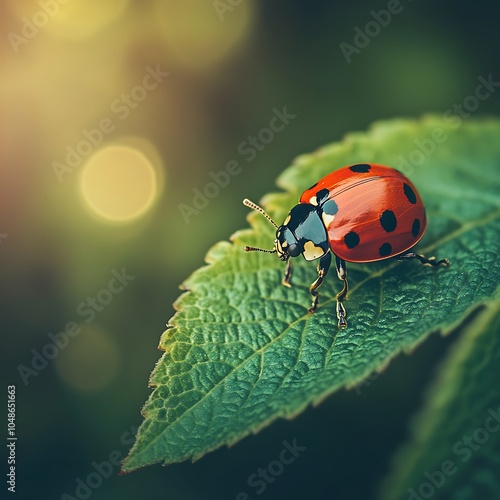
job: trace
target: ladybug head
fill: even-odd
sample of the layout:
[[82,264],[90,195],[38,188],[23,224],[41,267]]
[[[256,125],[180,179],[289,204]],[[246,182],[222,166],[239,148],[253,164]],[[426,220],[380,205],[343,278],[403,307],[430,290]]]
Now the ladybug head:
[[275,250],[281,260],[286,261],[290,257],[296,257],[301,254],[303,250],[302,245],[300,245],[295,236],[288,226],[284,223],[283,225],[277,228],[276,234],[276,238],[274,241],[275,246]]
[[250,201],[246,199],[242,202],[248,207],[261,213],[277,228],[276,235],[274,242],[274,250],[267,250],[254,247],[245,247],[245,251],[260,251],[268,253],[276,253],[281,260],[286,261],[291,257],[296,257],[301,254],[308,261],[316,259],[326,254],[329,250],[329,243],[325,228],[315,206],[308,204],[298,204],[292,209],[281,226],[277,225],[262,208]]

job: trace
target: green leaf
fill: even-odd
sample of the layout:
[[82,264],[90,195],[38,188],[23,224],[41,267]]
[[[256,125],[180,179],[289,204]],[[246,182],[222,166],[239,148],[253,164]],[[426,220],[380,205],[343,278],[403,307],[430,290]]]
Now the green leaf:
[[422,253],[452,260],[451,268],[432,269],[414,262],[388,261],[363,265],[348,265],[350,292],[346,307],[350,327],[339,331],[335,314],[335,296],[342,286],[332,271],[321,288],[320,306],[313,316],[306,311],[310,303],[309,286],[316,277],[315,265],[296,258],[292,289],[280,286],[284,264],[273,255],[243,252],[245,244],[271,248],[275,229],[258,213],[249,215],[252,229],[237,232],[230,242],[217,243],[206,256],[209,265],[198,270],[182,285],[187,290],[175,304],[176,312],[158,346],[166,352],[153,371],[150,382],[155,388],[143,410],[144,419],[134,446],[123,465],[124,472],[158,462],[166,464],[199,457],[225,444],[231,445],[250,433],[255,433],[279,417],[290,418],[341,387],[351,387],[385,365],[401,351],[408,351],[436,329],[447,331],[461,322],[475,306],[491,300],[499,284],[500,218],[499,201],[500,123],[493,120],[461,122],[428,117],[420,121],[396,120],[375,124],[368,133],[355,133],[312,154],[301,156],[277,180],[285,192],[266,196],[264,206],[277,221],[282,221],[303,190],[331,171],[344,165],[368,161],[390,165],[406,173],[418,188],[427,206],[429,228],[418,248]]
[[466,329],[441,368],[440,375],[429,394],[426,406],[415,420],[411,440],[395,457],[393,471],[384,486],[380,498],[384,500],[414,499],[423,498],[467,500],[500,498],[500,391],[498,386],[500,373],[500,302],[493,303]]

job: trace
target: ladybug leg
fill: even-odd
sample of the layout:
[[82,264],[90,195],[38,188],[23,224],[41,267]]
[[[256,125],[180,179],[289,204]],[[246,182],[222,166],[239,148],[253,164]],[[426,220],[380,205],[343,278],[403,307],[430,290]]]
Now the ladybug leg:
[[287,287],[291,288],[291,286],[292,286],[290,281],[292,276],[292,268],[291,259],[289,258],[286,265],[283,279],[282,280],[282,284]]
[[438,260],[434,257],[427,258],[422,255],[417,254],[410,251],[405,253],[398,256],[397,257],[398,260],[408,260],[417,259],[421,264],[425,265],[429,265],[433,267],[439,267],[441,266],[446,267],[450,264],[448,259],[444,259]]
[[307,310],[312,313],[316,310],[319,300],[319,293],[317,290],[323,282],[324,278],[328,272],[331,264],[331,253],[327,252],[320,260],[317,267],[318,277],[312,284],[310,287],[310,292],[313,298],[311,307]]
[[341,328],[347,327],[346,315],[346,311],[343,305],[343,300],[347,297],[348,287],[346,265],[345,261],[336,256],[336,265],[338,278],[343,281],[343,288],[337,296],[337,306],[336,306],[338,322],[338,326]]

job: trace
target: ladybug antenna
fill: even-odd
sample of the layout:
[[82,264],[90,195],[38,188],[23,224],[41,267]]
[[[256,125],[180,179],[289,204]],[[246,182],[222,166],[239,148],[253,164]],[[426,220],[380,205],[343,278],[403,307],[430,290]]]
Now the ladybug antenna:
[[276,253],[276,249],[272,250],[268,250],[255,247],[245,246],[244,250],[248,252],[251,251],[258,251],[268,253]]
[[[277,224],[274,221],[261,207],[246,198],[242,201],[244,205],[254,210],[259,212],[263,215],[277,228],[278,228]],[[245,246],[244,250],[248,252],[251,251],[258,251],[266,253],[276,253],[276,249],[272,250],[268,250],[255,247]]]
[[[248,207],[254,210],[259,212],[263,215],[277,228],[278,228],[278,226],[274,221],[261,207],[249,200],[245,198],[243,201],[243,204]],[[275,253],[270,251],[269,251],[271,253]],[[256,249],[259,250],[261,249]]]

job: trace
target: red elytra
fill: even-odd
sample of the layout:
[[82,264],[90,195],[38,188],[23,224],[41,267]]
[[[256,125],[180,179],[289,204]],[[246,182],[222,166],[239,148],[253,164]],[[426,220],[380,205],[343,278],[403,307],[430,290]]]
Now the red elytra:
[[318,193],[328,189],[328,196],[323,198],[323,206],[326,200],[334,200],[338,211],[333,214],[333,219],[323,212],[323,221],[327,230],[331,249],[335,255],[349,262],[369,262],[381,260],[401,254],[413,247],[422,238],[427,226],[427,219],[423,202],[417,190],[410,180],[400,172],[392,168],[378,164],[358,164],[339,169],[325,176],[313,186],[305,191],[300,198],[300,203],[308,203],[317,204]]

